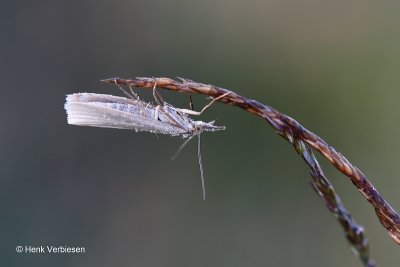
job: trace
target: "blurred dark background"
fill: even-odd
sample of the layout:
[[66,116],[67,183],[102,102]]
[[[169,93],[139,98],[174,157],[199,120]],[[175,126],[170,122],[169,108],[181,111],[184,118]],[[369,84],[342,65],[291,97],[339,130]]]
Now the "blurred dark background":
[[[66,94],[77,92],[120,94],[116,87],[98,82],[102,78],[144,76],[183,77],[232,89],[238,93],[270,105],[291,116],[322,137],[360,167],[395,209],[400,210],[399,141],[400,24],[399,1],[275,1],[126,1],[49,1],[1,1],[0,6],[0,73],[1,77],[0,104],[0,221],[1,233],[0,250],[2,266],[325,266],[362,266],[351,253],[339,226],[307,183],[308,170],[289,144],[275,134],[265,122],[236,108],[217,104],[203,116],[202,120],[217,119],[217,124],[227,126],[227,131],[203,134],[202,149],[207,191],[207,201],[202,200],[195,141],[190,143],[175,162],[169,160],[182,142],[181,138],[119,130],[68,126],[63,106]],[[399,260],[399,248],[389,237],[379,223],[373,210],[348,180],[321,159],[325,171],[355,219],[364,226],[371,244],[371,253],[380,266],[396,266]],[[17,245],[85,246],[87,253],[75,255],[27,255],[14,252]],[[161,92],[167,100],[177,106],[188,107],[187,98],[180,94]],[[206,102],[202,96],[194,96],[195,107],[199,109]],[[143,99],[152,100],[149,90],[137,90]]]

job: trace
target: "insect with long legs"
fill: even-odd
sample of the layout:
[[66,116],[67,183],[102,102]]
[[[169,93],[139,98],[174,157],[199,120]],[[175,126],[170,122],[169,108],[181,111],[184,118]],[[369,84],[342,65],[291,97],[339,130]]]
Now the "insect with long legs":
[[216,101],[224,97],[230,93],[227,93],[215,98],[199,112],[191,110],[176,108],[164,101],[161,96],[156,90],[156,84],[153,89],[153,95],[157,105],[141,101],[129,86],[130,93],[119,87],[128,98],[102,94],[88,93],[79,93],[67,95],[65,106],[68,123],[72,125],[100,127],[108,128],[127,129],[138,131],[148,131],[153,133],[168,134],[172,136],[181,136],[188,139],[180,146],[177,152],[173,157],[173,160],[188,142],[196,135],[198,138],[198,156],[201,178],[203,193],[203,199],[205,199],[205,194],[204,175],[200,150],[201,144],[200,134],[204,131],[215,131],[224,130],[225,126],[215,126],[214,121],[206,122],[192,120],[188,115],[200,115],[212,105]]

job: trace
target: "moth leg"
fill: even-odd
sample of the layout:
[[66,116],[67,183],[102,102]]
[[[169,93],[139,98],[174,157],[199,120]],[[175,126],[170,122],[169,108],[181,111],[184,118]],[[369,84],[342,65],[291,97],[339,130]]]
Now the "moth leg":
[[138,100],[139,99],[135,99],[135,96],[130,94],[123,89],[122,86],[117,83],[117,79],[115,78],[114,77],[114,82],[121,91],[129,98],[134,100]]
[[158,105],[155,109],[154,118],[156,120],[158,120],[159,116],[159,111],[160,107]]
[[157,83],[155,83],[153,87],[153,96],[157,104],[161,107],[163,107],[165,102],[161,95],[156,91],[156,89]]
[[215,102],[223,98],[231,93],[232,92],[229,92],[224,94],[219,96],[220,97],[215,98],[208,104],[204,107],[203,108],[200,112],[192,110],[184,109],[182,109],[176,108],[176,110],[187,114],[194,115],[200,115],[205,111]]
[[180,128],[186,130],[186,128],[181,124],[169,113],[168,109],[165,109],[165,106],[159,106],[159,104],[156,108],[156,109],[158,112],[157,117],[156,119],[160,118],[158,114],[161,113],[165,115],[170,121],[171,123]]
[[132,86],[128,84],[128,86],[130,90],[130,92],[135,99],[138,100],[139,100],[139,96],[134,92]]
[[191,93],[188,94],[189,100],[189,102],[190,110],[194,110],[194,105],[193,104],[192,97]]
[[116,84],[119,89],[128,97],[131,99],[136,101],[140,109],[141,116],[145,114],[145,110],[142,104],[142,103],[144,103],[139,100],[139,96],[134,92],[131,86],[131,85],[128,84],[129,89],[130,89],[131,94],[130,94],[126,91],[125,91],[121,85],[119,85],[116,78],[114,78],[114,84]]
[[[172,123],[178,127],[184,129],[186,128],[182,125],[175,119],[173,117],[171,114],[170,115],[167,107],[163,104],[166,103],[160,94],[156,91],[156,87],[157,83],[155,83],[153,87],[153,96],[159,108],[158,111],[163,113],[171,122]],[[158,116],[157,114],[157,118],[158,120]]]
[[130,90],[130,92],[133,97],[137,102],[138,106],[139,106],[141,115],[144,115],[145,114],[145,110],[143,106],[141,101],[140,101],[139,97],[133,90],[132,86],[128,84],[128,86]]
[[157,90],[156,93],[158,97],[161,101],[162,103],[166,103],[161,94],[160,94]]

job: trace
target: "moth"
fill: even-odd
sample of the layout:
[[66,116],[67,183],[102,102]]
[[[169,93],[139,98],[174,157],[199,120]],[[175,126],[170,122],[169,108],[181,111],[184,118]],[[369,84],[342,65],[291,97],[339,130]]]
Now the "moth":
[[214,99],[199,112],[191,110],[177,108],[165,102],[162,98],[156,91],[156,84],[153,89],[153,95],[157,104],[155,105],[142,101],[131,89],[130,93],[119,87],[127,97],[122,97],[111,95],[91,93],[77,93],[67,95],[65,106],[68,124],[82,126],[88,126],[110,128],[125,129],[139,131],[146,131],[158,134],[165,134],[173,136],[180,136],[186,139],[172,159],[176,157],[187,143],[196,135],[198,138],[198,157],[203,195],[203,199],[205,199],[205,194],[204,175],[200,150],[201,144],[200,134],[205,131],[211,132],[225,130],[225,126],[218,126],[214,125],[214,121],[209,122],[197,121],[192,119],[187,115],[199,115],[212,105],[216,101],[224,97],[229,93],[224,94]]

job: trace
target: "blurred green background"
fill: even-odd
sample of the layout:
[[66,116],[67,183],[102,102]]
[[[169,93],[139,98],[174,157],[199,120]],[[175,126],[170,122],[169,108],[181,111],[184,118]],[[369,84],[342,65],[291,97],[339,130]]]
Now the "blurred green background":
[[[307,183],[308,170],[289,144],[275,134],[265,122],[236,108],[217,104],[203,116],[202,120],[217,119],[217,124],[227,126],[227,131],[203,134],[202,149],[207,191],[207,201],[202,200],[195,141],[190,143],[175,162],[169,160],[183,140],[179,138],[119,130],[68,126],[63,106],[66,93],[82,92],[121,94],[114,86],[100,84],[99,79],[114,77],[152,76],[183,77],[232,89],[238,93],[272,106],[294,118],[322,137],[360,167],[394,208],[400,211],[399,142],[400,1],[291,1],[287,0],[259,1],[123,1],[49,1],[2,1],[0,5],[1,56],[0,125],[0,195],[1,233],[0,250],[2,266],[291,266],[362,266],[349,249],[340,227]],[[371,253],[380,266],[398,266],[400,249],[388,236],[369,205],[347,179],[321,159],[322,166],[355,220],[364,226],[371,245]],[[27,255],[14,252],[17,245],[85,246],[87,253],[79,255]],[[167,100],[177,106],[188,107],[187,98],[180,94],[161,92]],[[194,96],[194,103],[197,110],[206,102],[202,96]],[[143,99],[152,100],[149,90],[138,90]]]

